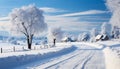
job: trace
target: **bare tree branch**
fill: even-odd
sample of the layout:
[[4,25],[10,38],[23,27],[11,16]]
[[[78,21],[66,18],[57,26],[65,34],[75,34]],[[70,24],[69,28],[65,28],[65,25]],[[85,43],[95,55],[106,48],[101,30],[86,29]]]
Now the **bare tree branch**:
[[22,22],[22,26],[23,26],[26,32],[26,35],[29,35],[27,29],[24,24],[24,22]]

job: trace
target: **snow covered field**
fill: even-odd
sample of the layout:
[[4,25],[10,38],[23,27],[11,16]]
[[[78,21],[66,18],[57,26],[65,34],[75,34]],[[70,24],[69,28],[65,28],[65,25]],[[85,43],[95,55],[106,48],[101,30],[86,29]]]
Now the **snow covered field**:
[[45,49],[31,50],[21,51],[6,53],[1,53],[0,56],[0,69],[115,69],[113,68],[118,69],[120,68],[119,63],[120,65],[120,54],[119,56],[120,50],[120,44],[118,40],[116,42],[112,40],[108,41],[103,41],[95,43],[82,42],[78,42],[58,43],[57,42],[56,47],[47,48]]

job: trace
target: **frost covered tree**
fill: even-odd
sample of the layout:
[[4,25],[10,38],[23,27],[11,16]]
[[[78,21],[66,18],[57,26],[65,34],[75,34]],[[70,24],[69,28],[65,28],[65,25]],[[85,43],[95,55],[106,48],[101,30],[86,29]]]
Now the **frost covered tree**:
[[89,39],[90,38],[88,33],[84,32],[85,33],[79,34],[78,39],[78,41],[88,41]]
[[110,30],[109,25],[108,23],[104,22],[101,27],[101,34],[105,34],[108,35]]
[[10,19],[12,26],[12,31],[16,31],[15,32],[24,34],[26,36],[28,47],[28,49],[32,49],[31,48],[33,37],[34,35],[39,34],[46,30],[47,29],[47,25],[44,21],[43,11],[38,8],[37,7],[33,5],[28,5],[30,6],[24,6],[20,8],[17,8],[13,9],[11,13],[10,14]]
[[112,12],[117,11],[115,10],[119,9],[120,5],[120,0],[106,0],[106,5],[108,9]]
[[82,34],[79,34],[78,37],[77,41],[78,39],[78,41],[82,41],[81,38],[82,38]]
[[77,38],[79,38],[75,35],[71,35],[71,37],[70,37],[73,42],[77,41]]
[[119,38],[119,36],[120,32],[118,27],[116,26],[115,25],[112,29],[112,38]]
[[48,38],[49,42],[53,42],[54,43],[54,47],[56,42],[60,42],[63,36],[63,32],[60,27],[52,27],[54,28],[50,28],[49,31]]
[[90,34],[90,41],[93,42],[95,41],[95,38],[98,34],[98,32],[96,28],[93,28],[90,32],[91,36]]
[[112,26],[112,32],[113,36],[116,36],[116,38],[118,34],[119,36],[120,28],[120,0],[106,0],[106,5],[111,12],[112,14],[110,21],[110,22]]

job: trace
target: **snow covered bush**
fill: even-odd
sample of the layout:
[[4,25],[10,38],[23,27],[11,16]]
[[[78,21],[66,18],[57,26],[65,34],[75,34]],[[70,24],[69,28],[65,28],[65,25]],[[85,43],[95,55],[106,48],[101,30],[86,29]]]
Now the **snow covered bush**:
[[77,41],[77,36],[75,35],[73,35],[70,37],[72,41],[73,42]]
[[15,45],[19,45],[21,44],[16,41],[18,40],[14,40],[10,41],[10,43]]
[[11,13],[10,14],[10,20],[12,25],[12,29],[10,30],[17,32],[17,33],[21,33],[25,35],[27,39],[28,48],[31,49],[32,42],[33,38],[33,36],[42,32],[46,30],[47,26],[47,25],[44,21],[43,11],[38,8],[37,7],[33,5],[28,5],[30,6],[24,6],[20,8],[17,8],[13,9]]
[[49,43],[54,42],[55,39],[55,42],[61,42],[61,40],[63,36],[63,32],[60,27],[53,27],[55,28],[50,28],[48,34],[48,41]]
[[85,33],[79,34],[78,39],[78,41],[88,41],[90,37],[88,33],[84,32]]

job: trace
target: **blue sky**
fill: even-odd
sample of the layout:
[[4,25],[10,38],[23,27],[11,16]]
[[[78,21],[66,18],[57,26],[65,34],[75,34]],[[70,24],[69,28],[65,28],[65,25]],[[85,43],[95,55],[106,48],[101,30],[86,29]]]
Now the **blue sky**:
[[9,31],[11,30],[7,27],[10,26],[8,14],[10,13],[12,9],[16,8],[20,8],[20,7],[29,5],[30,4],[34,4],[39,8],[43,10],[44,10],[45,21],[48,25],[50,27],[60,26],[64,31],[69,32],[74,34],[78,34],[82,32],[87,32],[91,30],[93,28],[98,28],[96,29],[100,30],[100,26],[101,26],[103,22],[108,22],[110,18],[111,14],[108,11],[105,5],[105,0],[73,0],[75,1],[71,0],[0,0],[0,30],[3,31]]

